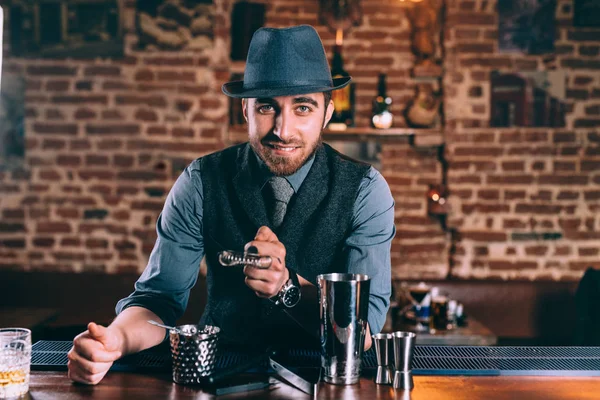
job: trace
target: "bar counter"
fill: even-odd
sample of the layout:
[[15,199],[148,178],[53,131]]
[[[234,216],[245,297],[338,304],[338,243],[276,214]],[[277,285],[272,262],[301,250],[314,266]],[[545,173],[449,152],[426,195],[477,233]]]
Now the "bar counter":
[[[600,377],[508,377],[414,376],[415,388],[410,392],[396,391],[389,386],[376,385],[372,379],[362,378],[359,384],[348,386],[338,386],[321,383],[317,399],[396,399],[409,400],[463,399],[468,400],[516,399],[539,400],[570,399],[584,400],[600,398]],[[98,386],[88,386],[71,383],[65,372],[32,371],[29,395],[24,398],[39,400],[54,399],[185,399],[209,399],[215,396],[196,388],[181,386],[171,382],[169,375],[110,372]],[[268,389],[219,396],[218,399],[309,399],[310,396],[284,383],[280,383]]]

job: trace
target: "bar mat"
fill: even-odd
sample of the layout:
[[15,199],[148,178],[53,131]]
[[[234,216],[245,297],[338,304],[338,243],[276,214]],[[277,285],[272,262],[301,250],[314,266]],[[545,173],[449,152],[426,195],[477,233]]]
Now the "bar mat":
[[[504,347],[482,346],[426,346],[416,345],[413,363],[413,375],[457,375],[496,376],[500,375],[575,376],[600,376],[600,347],[556,347],[508,346]],[[155,372],[170,372],[170,355],[167,347],[162,345],[137,354],[125,357],[113,364],[112,370],[120,371]],[[32,370],[66,370],[67,354],[73,343],[68,341],[39,341],[32,346]],[[317,367],[321,364],[318,352],[313,350],[291,349],[288,354],[283,354],[281,359],[289,368]],[[224,350],[220,352],[217,362],[217,370],[224,369],[242,363],[250,358],[249,354]],[[363,370],[368,374],[372,373],[376,366],[375,350],[371,349],[363,355]],[[267,369],[266,362],[256,369]]]

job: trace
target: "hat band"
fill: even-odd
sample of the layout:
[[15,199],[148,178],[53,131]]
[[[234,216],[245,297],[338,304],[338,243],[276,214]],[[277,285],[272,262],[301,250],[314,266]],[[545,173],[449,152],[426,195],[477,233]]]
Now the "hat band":
[[299,81],[297,80],[289,81],[261,81],[257,82],[249,83],[244,82],[243,86],[244,90],[268,89],[281,88],[289,88],[306,86],[333,87],[333,83],[332,80],[321,80]]

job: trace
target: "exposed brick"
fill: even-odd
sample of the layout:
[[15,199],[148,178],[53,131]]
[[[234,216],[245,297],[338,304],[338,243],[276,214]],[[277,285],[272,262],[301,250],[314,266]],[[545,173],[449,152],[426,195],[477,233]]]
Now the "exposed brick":
[[124,143],[120,140],[116,139],[105,139],[105,140],[98,141],[97,146],[99,150],[117,150],[122,148]]
[[522,221],[518,219],[505,219],[503,222],[503,228],[506,229],[524,229],[528,227],[527,223]]
[[135,119],[141,121],[150,122],[154,122],[159,120],[157,113],[152,110],[144,109],[140,109],[136,111],[135,115]]
[[38,222],[36,226],[36,233],[51,233],[53,234],[58,233],[71,233],[71,227],[68,223],[60,222]]
[[51,80],[46,83],[46,91],[53,92],[63,92],[68,91],[70,86],[70,82],[67,80]]
[[59,66],[47,66],[39,65],[35,66],[31,65],[27,67],[27,75],[38,76],[75,76],[77,72],[77,68],[73,67]]
[[82,120],[93,119],[97,117],[97,112],[89,108],[81,108],[77,110],[76,110],[74,114],[74,118],[77,120]]
[[523,204],[519,203],[521,204],[516,204],[515,209],[515,213],[526,214],[548,214],[552,215],[560,213],[564,206],[557,205],[537,204]]
[[89,140],[87,139],[80,139],[78,140],[71,140],[70,143],[70,150],[87,150],[91,149],[91,144]]
[[175,137],[194,137],[194,130],[191,128],[179,127],[175,127],[171,130],[171,134]]
[[95,238],[89,238],[85,240],[85,245],[87,248],[96,249],[107,249],[109,244],[107,240],[103,239]]
[[580,69],[600,69],[600,61],[593,59],[568,58],[567,58],[561,60],[561,66],[564,68],[577,70]]
[[70,208],[58,208],[56,211],[56,215],[62,218],[67,219],[79,219],[80,217],[80,212],[78,209]]
[[480,29],[476,28],[465,28],[459,27],[461,28],[457,28],[454,32],[454,37],[459,40],[465,39],[474,40],[479,39],[481,35],[480,33],[481,33]]
[[32,240],[34,247],[53,247],[55,243],[55,239],[50,237],[37,237]]
[[77,172],[79,176],[82,180],[89,180],[93,179],[104,180],[113,180],[116,174],[112,171],[102,170],[81,170]]
[[155,77],[155,76],[154,72],[148,69],[144,69],[136,72],[135,77],[134,75],[134,80],[138,82],[147,82],[154,81]]
[[519,171],[523,172],[525,169],[525,163],[522,161],[504,161],[506,162],[502,162],[502,169],[506,171]]
[[121,67],[117,66],[107,66],[97,65],[95,66],[90,66],[85,68],[84,73],[85,76],[95,77],[99,76],[106,77],[113,77],[121,75]]
[[61,166],[72,167],[81,165],[81,158],[80,156],[72,155],[58,155],[56,159],[56,161],[57,165]]
[[527,246],[525,247],[525,251],[526,255],[531,256],[545,256],[548,251],[548,246],[539,245],[537,246]]
[[581,45],[579,48],[579,54],[583,56],[587,56],[594,57],[599,55],[600,53],[600,46],[596,45]]
[[157,80],[162,81],[166,81],[171,82],[175,81],[180,82],[184,82],[195,83],[196,79],[196,73],[192,71],[178,71],[172,70],[174,71],[158,71],[156,75],[157,75]]
[[475,42],[471,43],[466,43],[462,42],[457,44],[456,49],[459,53],[493,53],[495,49],[494,48],[494,44],[490,43],[479,43]]
[[530,261],[502,261],[490,260],[488,263],[489,268],[493,270],[514,270],[533,269],[537,269],[537,263]]
[[170,56],[168,57],[164,56],[158,57],[149,57],[144,59],[143,63],[147,65],[160,66],[171,66],[175,67],[190,66],[194,66],[194,60],[192,57]]
[[94,125],[88,124],[85,128],[87,134],[98,135],[136,135],[140,133],[140,126],[133,124],[102,124]]
[[593,128],[600,127],[600,118],[598,119],[576,119],[573,124],[575,128]]
[[506,213],[510,211],[509,205],[505,204],[463,204],[462,209],[463,213],[468,215],[474,212],[483,214],[490,213]]
[[74,105],[89,104],[106,105],[108,102],[108,97],[105,95],[57,95],[52,97],[51,102],[58,104],[72,104]]
[[575,200],[579,198],[580,194],[579,192],[567,191],[560,191],[557,197],[557,200]]
[[559,219],[559,226],[566,231],[578,229],[581,225],[581,219],[577,218],[573,219],[568,219],[563,218]]
[[559,172],[567,171],[568,172],[572,172],[576,171],[577,167],[576,163],[572,161],[554,161],[553,167],[554,171]]
[[599,249],[595,247],[582,247],[584,248],[579,248],[578,251],[579,256],[584,257],[596,257],[600,253],[600,249]]
[[500,191],[496,189],[482,189],[477,192],[479,198],[485,200],[499,200],[500,198]]
[[42,149],[47,150],[49,149],[58,150],[64,149],[66,146],[66,141],[61,139],[44,139],[42,143]]
[[78,91],[91,91],[93,90],[94,82],[90,81],[77,81],[75,84],[75,89]]
[[38,134],[48,134],[73,135],[77,135],[78,131],[78,126],[75,124],[62,124],[52,123],[54,124],[46,123],[33,123],[33,131]]
[[120,155],[116,154],[118,155],[113,155],[113,163],[115,166],[122,167],[129,167],[133,166],[134,162],[134,158],[133,156],[125,155]]
[[89,154],[88,156],[87,154],[85,161],[86,165],[91,166],[104,166],[109,164],[109,157],[105,155],[103,155]]
[[5,219],[24,219],[25,215],[25,213],[23,209],[12,209],[6,208],[2,210],[2,217]]
[[145,105],[150,107],[163,108],[167,106],[166,99],[162,96],[147,96],[125,95],[117,95],[115,99],[117,105]]
[[587,201],[593,201],[600,200],[600,191],[596,190],[592,191],[585,191],[584,194],[584,199]]
[[539,184],[562,185],[584,185],[588,183],[589,177],[585,175],[571,175],[567,176],[557,175],[540,175],[538,179]]
[[479,231],[466,230],[460,233],[462,238],[479,242],[499,242],[497,241],[503,242],[507,240],[507,234],[504,232]]
[[594,80],[592,77],[588,76],[576,76],[574,79],[574,84],[577,85],[587,85],[593,81]]
[[593,41],[600,42],[600,31],[596,30],[586,30],[572,29],[568,31],[567,36],[568,40],[577,41]]

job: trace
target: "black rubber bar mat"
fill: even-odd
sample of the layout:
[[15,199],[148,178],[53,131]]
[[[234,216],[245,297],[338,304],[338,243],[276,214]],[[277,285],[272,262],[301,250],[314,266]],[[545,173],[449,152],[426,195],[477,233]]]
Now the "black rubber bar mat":
[[[413,363],[413,375],[471,375],[486,376],[509,375],[575,376],[600,376],[600,347],[552,347],[508,346],[504,347],[484,346],[428,346],[416,345]],[[159,346],[140,353],[125,357],[114,364],[111,370],[122,371],[132,371],[169,372],[171,367],[168,346]],[[32,370],[66,370],[67,354],[73,343],[69,341],[39,341],[32,346]],[[287,354],[282,354],[280,359],[290,368],[316,367],[320,365],[319,352],[312,350],[291,349]],[[244,353],[222,350],[217,359],[217,370],[225,369],[248,360],[252,355]],[[363,354],[363,370],[372,372],[377,366],[374,350],[372,349]],[[267,363],[265,362],[256,369],[267,369]]]

